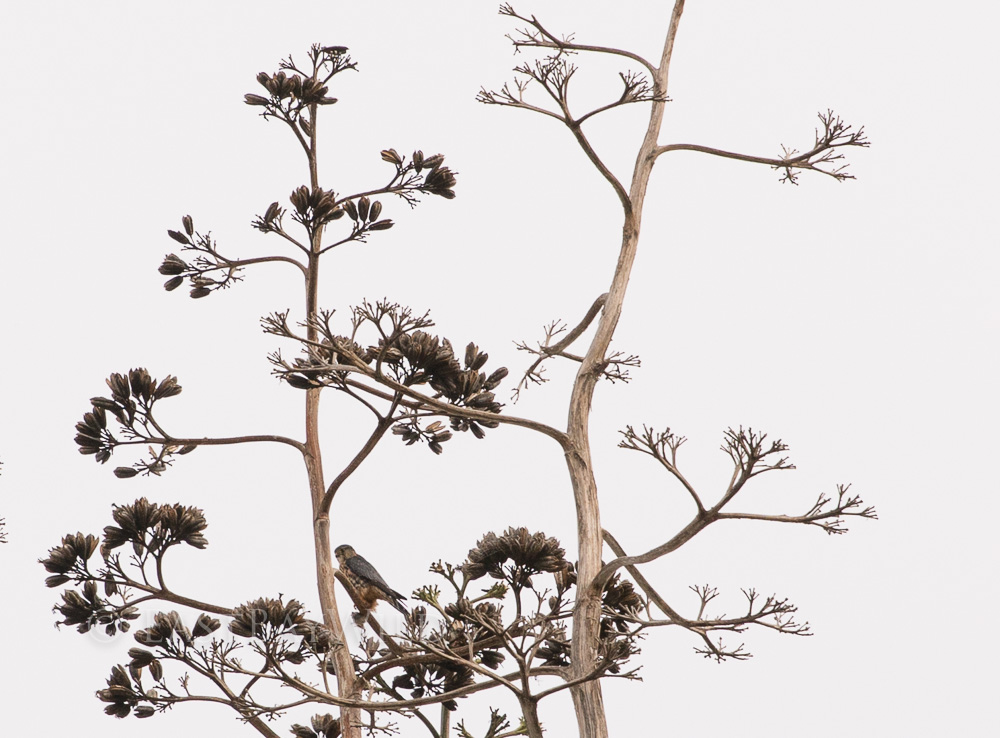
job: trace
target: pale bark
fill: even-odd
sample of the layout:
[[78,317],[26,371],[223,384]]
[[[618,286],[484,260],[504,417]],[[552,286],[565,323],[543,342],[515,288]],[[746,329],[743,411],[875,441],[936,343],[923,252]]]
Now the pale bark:
[[[360,694],[352,660],[339,614],[334,589],[334,570],[330,536],[330,522],[328,510],[325,504],[326,487],[323,472],[319,428],[320,388],[306,391],[306,449],[304,457],[308,478],[313,516],[313,530],[318,591],[324,625],[330,630],[333,643],[331,658],[336,672],[338,695],[343,699],[356,700]],[[307,338],[314,343],[319,339],[313,322],[318,313],[319,266],[322,249],[323,226],[317,226],[313,232],[305,282]],[[319,186],[317,150],[317,105],[310,105],[310,119],[313,123],[309,140],[308,154],[311,188],[315,191]],[[344,738],[361,738],[360,709],[342,706],[340,718],[341,731]]]
[[[600,620],[601,590],[592,586],[600,570],[603,544],[598,493],[590,452],[589,415],[595,386],[606,364],[607,352],[621,313],[640,235],[641,216],[649,177],[656,158],[657,142],[663,117],[665,102],[652,102],[648,127],[637,156],[629,192],[623,200],[624,218],[619,258],[604,307],[595,334],[578,371],[571,396],[567,428],[570,449],[565,453],[576,505],[578,541],[578,566],[577,603],[574,611],[571,659],[572,678],[582,678],[592,671],[598,659],[598,639]],[[608,732],[601,686],[598,679],[573,686],[571,692],[581,738],[607,738]],[[669,26],[659,65],[654,74],[656,90],[662,96],[666,96],[669,65],[684,0],[677,0],[671,13]],[[584,150],[622,198],[621,187],[596,156],[578,127],[573,131]]]

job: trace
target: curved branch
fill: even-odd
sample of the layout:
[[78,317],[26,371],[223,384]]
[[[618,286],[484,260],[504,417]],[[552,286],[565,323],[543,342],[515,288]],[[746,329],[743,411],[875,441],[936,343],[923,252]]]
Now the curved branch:
[[541,700],[550,695],[586,682],[594,681],[602,676],[612,664],[607,664],[593,670],[589,673],[577,678],[571,679],[562,684],[560,684],[536,694],[533,698],[536,702]]
[[[270,231],[276,233],[294,245],[306,254],[310,253],[308,248],[286,232],[280,226]],[[301,267],[305,276],[309,273],[306,267],[296,260],[291,260]]]
[[127,581],[120,584],[149,593],[148,595],[128,602],[129,607],[145,602],[159,600],[170,602],[206,612],[231,617],[233,613],[233,609],[215,605],[179,595],[165,588],[158,588],[138,582],[126,577]]
[[823,149],[815,149],[790,159],[778,159],[770,157],[761,157],[737,153],[706,146],[694,144],[679,143],[660,146],[655,150],[654,155],[658,157],[663,154],[673,151],[686,150],[699,152],[721,157],[754,163],[766,164],[773,167],[794,166],[802,166],[800,164]]
[[[631,215],[633,207],[629,194],[596,152],[583,132],[581,126],[582,119],[574,121],[567,120],[566,124],[587,156],[598,171],[611,185],[621,203],[627,218]],[[568,109],[566,113],[568,118]]]
[[[565,450],[569,444],[565,433],[541,422],[515,416],[491,413],[474,409],[460,407],[429,397],[390,379],[384,375],[376,375],[374,371],[366,366],[362,369],[356,366],[336,365],[335,371],[345,371],[361,374],[381,384],[410,399],[399,401],[400,405],[411,408],[430,408],[440,415],[478,421],[495,422],[521,427],[539,432],[553,439]],[[345,384],[391,402],[395,395],[384,392],[360,382],[352,380],[345,380]]]
[[566,40],[560,40],[546,29],[542,25],[534,16],[527,18],[516,13],[511,6],[507,5],[501,8],[501,14],[516,18],[525,22],[536,28],[541,35],[548,40],[540,40],[538,36],[522,31],[523,39],[510,39],[515,47],[528,47],[551,48],[569,51],[585,51],[615,55],[631,59],[640,63],[653,75],[657,74],[657,69],[643,57],[630,51],[609,47],[594,45],[580,44]]
[[[279,255],[232,260],[226,259],[220,255],[226,262],[226,267],[237,268],[259,263],[276,262],[282,262],[289,263],[295,266],[302,272],[304,277],[307,273],[307,267],[294,258]],[[297,241],[286,235],[286,237],[301,248]],[[278,233],[285,235],[282,231]]]
[[[643,591],[649,599],[657,605],[661,611],[674,621],[681,623],[686,621],[679,613],[669,606],[659,593],[653,587],[635,565],[630,564],[624,566],[636,583]],[[617,556],[627,558],[624,549],[611,533],[603,529],[603,539]]]
[[317,510],[317,515],[325,515],[329,513],[334,496],[343,484],[360,466],[371,453],[393,423],[392,410],[386,416],[381,418],[366,442],[350,462],[330,484]]
[[603,566],[595,577],[590,589],[601,593],[611,577],[619,568],[648,563],[676,550],[696,535],[715,520],[717,515],[714,508],[704,514],[699,514],[680,531],[669,540],[662,544],[642,554],[633,556],[621,556]]
[[844,147],[867,147],[869,143],[862,127],[855,131],[831,110],[818,115],[823,127],[822,134],[817,128],[814,146],[807,152],[799,154],[795,150],[784,147],[784,156],[780,158],[752,156],[701,145],[681,143],[655,147],[654,158],[671,151],[688,150],[741,161],[764,164],[773,168],[786,170],[782,180],[796,184],[796,175],[792,170],[799,169],[819,172],[840,181],[854,178],[845,172],[846,164],[827,169],[820,166],[842,160],[844,156],[835,150]]

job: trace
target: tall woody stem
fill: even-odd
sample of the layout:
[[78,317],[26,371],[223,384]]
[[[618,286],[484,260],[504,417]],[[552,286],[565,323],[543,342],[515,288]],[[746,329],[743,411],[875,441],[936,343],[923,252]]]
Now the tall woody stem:
[[[637,155],[631,185],[626,198],[616,179],[600,162],[578,125],[571,128],[581,146],[615,190],[622,202],[624,217],[620,253],[606,301],[593,338],[576,376],[571,396],[567,427],[570,447],[566,455],[576,505],[578,540],[578,597],[574,611],[571,658],[572,678],[581,678],[592,671],[597,662],[602,592],[592,586],[600,570],[603,542],[596,482],[590,453],[589,416],[595,386],[606,365],[608,348],[620,317],[639,239],[642,211],[649,178],[654,164],[665,104],[662,100],[652,102],[647,131]],[[577,683],[571,690],[581,738],[607,738],[608,732],[600,680]],[[659,65],[654,74],[655,89],[660,96],[666,96],[669,66],[685,0],[675,0]]]

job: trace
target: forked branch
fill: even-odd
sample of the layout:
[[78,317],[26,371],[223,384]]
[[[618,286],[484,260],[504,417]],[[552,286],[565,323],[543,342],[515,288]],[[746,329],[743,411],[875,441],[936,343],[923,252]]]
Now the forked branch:
[[788,448],[781,440],[768,442],[766,433],[740,428],[726,430],[722,449],[731,459],[734,469],[726,489],[713,506],[705,508],[700,495],[679,470],[677,463],[677,452],[685,439],[668,431],[658,432],[645,426],[640,434],[630,426],[624,432],[620,447],[641,452],[654,458],[673,476],[680,481],[698,508],[693,518],[670,539],[640,555],[628,556],[618,552],[622,548],[605,531],[604,538],[619,557],[604,565],[595,580],[594,587],[602,587],[618,568],[625,567],[637,577],[636,565],[650,562],[676,550],[715,521],[726,519],[746,519],[815,525],[832,534],[844,533],[843,517],[851,516],[873,519],[877,517],[874,507],[864,505],[859,495],[848,495],[849,485],[838,485],[837,500],[822,494],[805,514],[796,516],[735,512],[728,512],[723,510],[752,478],[764,473],[795,468],[782,453]]
[[529,25],[525,28],[519,29],[512,35],[508,34],[508,38],[518,51],[522,48],[543,48],[554,49],[561,53],[591,52],[608,54],[630,59],[638,62],[655,78],[658,69],[643,57],[631,51],[598,45],[582,44],[575,42],[572,34],[558,38],[547,30],[533,15],[529,17],[519,15],[510,4],[504,3],[500,9],[500,14],[518,19]]
[[548,381],[543,375],[544,369],[541,365],[547,360],[555,356],[559,356],[579,362],[583,358],[565,352],[576,341],[591,324],[605,304],[607,292],[596,299],[582,320],[559,340],[553,343],[553,339],[566,331],[566,326],[559,321],[554,321],[545,328],[546,337],[543,342],[538,344],[537,348],[530,348],[526,342],[515,343],[517,349],[533,354],[538,357],[528,368],[514,391],[513,396],[515,403],[519,398],[520,392],[528,387],[529,383],[540,384]]
[[[742,644],[735,648],[726,647],[721,640],[713,642],[709,636],[716,631],[744,632],[749,626],[759,626],[787,634],[803,636],[811,635],[808,623],[798,623],[792,618],[797,608],[786,599],[769,596],[762,598],[752,589],[742,590],[747,602],[747,612],[731,618],[721,614],[714,617],[707,617],[708,604],[719,595],[717,589],[708,585],[690,587],[699,597],[698,611],[693,618],[684,617],[665,600],[652,586],[635,565],[627,565],[626,569],[651,603],[666,615],[667,619],[633,617],[629,620],[644,628],[674,625],[697,634],[705,645],[694,650],[720,662],[727,658],[742,660],[752,657]],[[604,540],[617,556],[627,558],[625,550],[612,534],[605,530],[603,534]]]

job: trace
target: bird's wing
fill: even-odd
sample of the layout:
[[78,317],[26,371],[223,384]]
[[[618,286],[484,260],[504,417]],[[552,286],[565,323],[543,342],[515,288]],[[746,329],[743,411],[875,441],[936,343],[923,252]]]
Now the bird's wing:
[[365,559],[359,555],[355,555],[345,561],[345,565],[350,569],[350,571],[365,581],[376,587],[388,595],[405,599],[403,596],[391,589],[374,567]]

